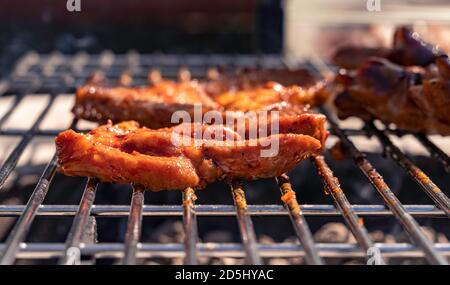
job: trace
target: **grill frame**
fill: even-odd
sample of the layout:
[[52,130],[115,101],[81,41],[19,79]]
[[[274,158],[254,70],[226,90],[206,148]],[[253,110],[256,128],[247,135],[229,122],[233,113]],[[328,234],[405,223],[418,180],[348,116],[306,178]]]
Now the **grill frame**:
[[[95,205],[95,195],[99,182],[89,178],[79,205],[42,205],[56,170],[56,156],[49,162],[26,205],[0,205],[0,217],[20,216],[4,245],[0,244],[0,264],[13,264],[17,258],[38,258],[59,257],[58,264],[71,264],[70,249],[77,248],[84,254],[95,257],[110,256],[122,259],[123,264],[135,264],[137,257],[150,256],[183,257],[186,264],[198,264],[198,256],[213,256],[244,257],[249,264],[262,264],[261,257],[304,256],[307,264],[324,264],[323,257],[368,257],[364,253],[373,246],[379,249],[384,257],[423,256],[432,264],[448,264],[443,256],[450,257],[450,244],[433,244],[425,236],[414,217],[448,217],[450,213],[445,194],[440,192],[433,196],[435,204],[425,205],[402,205],[364,155],[355,146],[348,137],[375,135],[393,160],[399,164],[416,180],[419,169],[388,139],[387,134],[403,135],[403,133],[390,130],[380,130],[371,122],[366,122],[365,128],[358,130],[340,129],[332,114],[323,109],[329,120],[332,134],[339,138],[359,168],[382,197],[387,205],[352,205],[345,196],[345,192],[322,156],[311,159],[317,170],[335,205],[305,205],[300,203],[301,192],[297,194],[297,198],[284,204],[262,205],[246,205],[245,194],[239,182],[234,180],[230,185],[234,205],[195,205],[195,192],[191,189],[186,189],[180,193],[183,197],[183,204],[179,206],[157,205],[145,205],[143,189],[134,188],[130,205]],[[9,77],[2,81],[3,94],[18,94],[9,110],[0,119],[0,136],[20,136],[21,140],[0,168],[0,189],[13,170],[25,148],[34,137],[52,137],[63,130],[40,130],[39,127],[58,94],[72,92],[96,69],[102,70],[108,78],[120,80],[123,74],[131,75],[134,84],[143,85],[147,80],[147,72],[157,66],[165,77],[176,78],[179,70],[189,69],[193,77],[200,77],[200,68],[205,76],[207,68],[220,66],[232,69],[245,67],[268,68],[286,68],[291,65],[278,55],[173,55],[157,54],[143,55],[133,52],[123,55],[116,55],[108,51],[98,55],[89,55],[82,53],[71,56],[58,54],[42,55],[30,53],[23,57]],[[185,234],[184,244],[152,244],[139,242],[142,225],[142,218],[147,216],[182,216]],[[197,216],[236,216],[243,244],[206,244],[198,242]],[[252,223],[252,216],[274,216],[289,215],[298,239],[302,245],[277,243],[269,245],[257,244]],[[65,244],[23,243],[36,215],[55,216],[75,216]],[[358,244],[322,244],[314,242],[305,216],[342,216]],[[125,243],[103,244],[90,244],[83,241],[83,233],[89,225],[90,218],[95,216],[111,217],[124,216],[129,217]],[[394,244],[372,243],[365,226],[358,222],[361,216],[394,216],[404,227],[415,244]],[[49,93],[51,98],[30,129],[26,130],[2,130],[3,125],[26,95],[31,93]],[[416,137],[448,172],[449,157],[425,136]],[[288,177],[284,175],[276,178],[282,195],[292,190]],[[327,66],[313,58],[312,62],[306,62],[301,65],[326,75],[327,71],[322,69]],[[430,194],[428,185],[417,181],[425,192]],[[78,121],[74,120],[69,127],[75,129]]]

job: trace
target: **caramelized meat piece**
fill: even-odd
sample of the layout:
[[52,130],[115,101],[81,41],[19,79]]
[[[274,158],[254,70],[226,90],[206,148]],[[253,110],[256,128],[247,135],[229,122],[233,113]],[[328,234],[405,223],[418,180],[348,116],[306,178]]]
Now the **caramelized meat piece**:
[[76,101],[73,110],[75,117],[93,121],[104,122],[110,120],[117,122],[129,120],[136,120],[148,127],[155,128],[170,126],[172,113],[181,110],[186,111],[193,116],[195,103],[202,103],[203,112],[220,109],[219,105],[211,100],[206,94],[201,86],[195,81],[178,83],[167,81],[163,81],[152,86],[139,88],[120,87],[110,88],[101,86],[97,84],[89,84],[78,89],[76,95]]
[[363,105],[353,99],[349,92],[345,91],[338,94],[334,102],[335,106],[339,109],[337,114],[340,119],[345,119],[354,116],[358,117],[365,120],[369,120],[375,117],[364,109]]
[[240,90],[224,92],[212,97],[214,100],[226,110],[239,111],[244,111],[258,110],[270,107],[281,102],[285,102],[294,106],[299,106],[312,105],[316,106],[324,103],[328,97],[328,93],[321,88],[326,88],[320,85],[305,88],[297,86],[284,87],[284,86],[275,82],[268,82],[263,86]]
[[[447,56],[443,55],[437,48],[423,41],[418,35],[407,28],[401,27],[395,31],[392,49],[350,48],[345,48],[337,51],[333,61],[339,65],[357,71],[341,72],[336,76],[334,83],[336,96],[335,103],[338,109],[338,117],[345,118],[352,116],[356,116],[366,119],[378,118],[387,124],[393,123],[400,129],[417,133],[450,135],[450,120],[448,115],[450,111],[450,62]],[[381,58],[370,57],[375,55]]]
[[288,70],[265,69],[263,70],[244,70],[235,75],[222,74],[217,78],[204,83],[206,92],[218,103],[227,110],[238,110],[243,111],[264,108],[270,105],[282,102],[287,102],[294,105],[304,105],[317,106],[323,104],[331,95],[326,81],[321,80],[306,69]]
[[450,61],[447,55],[443,56],[437,57],[435,61],[438,68],[439,74],[440,77],[447,80],[450,80]]
[[[444,113],[448,107],[448,103],[445,86],[443,82],[438,83],[433,80],[429,81],[425,81],[424,85],[413,86],[415,79],[415,74],[407,71],[407,70],[384,59],[374,59],[369,60],[360,68],[356,72],[356,74],[352,81],[349,81],[349,85],[345,87],[346,93],[340,94],[336,100],[336,104],[339,110],[339,116],[342,118],[354,115],[365,118],[372,117],[377,118],[388,124],[393,123],[400,129],[408,131],[429,134],[435,134],[450,135],[450,126],[443,121],[438,112]],[[439,105],[443,105],[442,111],[437,111]]]
[[123,87],[108,88],[95,83],[91,83],[78,89],[76,96],[76,102],[73,111],[78,118],[101,122],[105,122],[109,119],[115,122],[134,120],[148,127],[153,128],[167,127],[173,125],[171,121],[172,115],[175,111],[186,111],[194,118],[195,103],[201,103],[203,113],[212,110],[253,111],[270,108],[284,102],[293,106],[320,105],[330,96],[326,83],[318,82],[307,87],[301,87],[297,86],[285,87],[277,83],[263,81],[270,75],[262,72],[247,73],[241,77],[237,76],[226,79],[222,78],[214,81],[199,83],[195,81],[175,82],[159,80],[152,86],[143,88]]
[[430,44],[425,42],[420,38],[418,34],[405,27],[400,27],[395,31],[392,51],[390,53],[387,57],[391,61],[400,65],[407,66],[415,65],[418,66],[426,66],[433,63],[438,51]]
[[332,62],[338,66],[347,69],[355,69],[365,62],[368,58],[373,57],[385,57],[389,55],[390,50],[386,48],[380,48],[360,47],[348,46],[344,46],[339,48],[332,57]]
[[450,126],[450,81],[439,79],[433,79],[429,80],[424,80],[423,85],[411,87],[411,97],[414,101],[422,110],[428,114],[433,114],[437,120]]
[[[223,141],[217,138],[205,139],[196,139],[194,133],[184,137],[178,131],[183,125],[170,128],[154,130],[142,128],[135,122],[125,122],[115,125],[111,123],[101,126],[87,134],[81,134],[70,130],[60,133],[56,139],[58,159],[58,170],[66,175],[96,177],[104,181],[139,184],[153,191],[168,189],[183,189],[187,187],[201,188],[218,179],[255,179],[273,177],[289,171],[300,161],[321,152],[326,134],[324,127],[325,118],[321,115],[308,114],[311,118],[305,114],[292,117],[285,117],[289,120],[284,121],[282,131],[295,131],[299,133],[289,133],[269,134],[252,139],[244,139],[232,130],[216,125],[201,127],[217,129],[219,133],[236,139]],[[278,153],[274,156],[262,156],[261,151],[268,148],[275,141],[279,142]],[[192,130],[195,130],[195,125],[186,125]],[[305,124],[311,124],[311,126],[297,127]]]
[[422,85],[411,87],[411,97],[417,105],[421,107],[422,110],[428,114],[432,114],[439,120],[450,126],[450,61],[446,57],[441,57],[436,59],[436,63],[439,69],[440,77],[428,79],[424,79]]
[[436,47],[423,41],[416,32],[415,33],[406,27],[400,27],[395,31],[392,49],[382,47],[378,48],[347,46],[339,48],[335,53],[332,58],[333,63],[343,68],[350,69],[356,69],[362,65],[365,61],[371,57],[379,57],[388,59],[394,63],[404,66],[420,66],[424,67],[431,64],[440,52]]

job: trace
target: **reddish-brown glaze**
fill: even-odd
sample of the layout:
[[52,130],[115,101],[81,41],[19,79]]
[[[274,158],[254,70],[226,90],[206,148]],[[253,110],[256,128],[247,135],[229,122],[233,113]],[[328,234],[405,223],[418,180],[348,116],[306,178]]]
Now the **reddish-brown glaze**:
[[158,128],[172,125],[171,120],[172,114],[176,111],[187,111],[193,118],[194,112],[194,104],[201,104],[203,112],[220,109],[220,106],[211,100],[206,94],[203,89],[198,83],[194,81],[178,83],[167,81],[162,81],[150,87],[119,87],[109,88],[94,84],[88,84],[78,89],[76,93],[76,101],[73,110],[76,117],[93,121],[102,122],[109,120],[116,122],[131,120],[135,120],[146,126],[153,128]]
[[[214,110],[221,112],[225,110],[236,111],[253,111],[270,108],[278,104],[286,104],[294,106],[315,106],[324,103],[330,95],[325,82],[319,81],[309,73],[298,71],[266,70],[264,71],[247,71],[234,76],[222,76],[217,79],[199,83],[195,81],[174,82],[165,80],[161,80],[149,87],[116,87],[110,88],[92,81],[77,90],[75,105],[73,109],[75,117],[103,123],[109,120],[116,122],[131,120],[137,121],[141,124],[151,128],[167,127],[176,124],[171,122],[172,115],[176,111],[186,111],[193,118],[196,103],[201,104],[201,110],[203,114],[207,111]],[[274,81],[269,82],[270,75],[282,82],[289,83],[296,82],[305,84],[300,87],[295,85],[286,87]]]
[[443,79],[423,79],[423,85],[415,85],[416,74],[409,71],[384,59],[372,58],[367,61],[359,68],[350,84],[344,87],[345,92],[339,95],[335,102],[341,118],[352,116],[357,116],[367,119],[371,117],[379,119],[388,124],[393,123],[400,129],[418,133],[450,135],[450,125],[447,114],[450,110],[449,90],[450,83]]
[[[167,189],[183,189],[189,187],[200,188],[218,179],[255,179],[273,177],[289,171],[300,161],[312,155],[320,153],[323,146],[324,135],[324,119],[320,115],[315,119],[299,115],[285,122],[285,130],[292,130],[298,133],[286,133],[272,134],[254,139],[244,140],[232,130],[219,126],[211,126],[231,135],[236,141],[227,141],[198,139],[192,134],[188,137],[175,136],[178,139],[188,141],[189,145],[178,145],[174,142],[174,128],[170,128],[154,130],[139,127],[137,122],[125,122],[115,125],[108,123],[86,134],[77,133],[71,130],[60,133],[56,139],[58,158],[58,170],[66,175],[96,177],[103,181],[122,183],[135,183],[156,191]],[[266,157],[261,156],[261,150],[269,148],[276,140],[279,146],[276,156]],[[288,127],[288,122],[300,124],[315,124],[321,131],[313,131],[307,127]]]

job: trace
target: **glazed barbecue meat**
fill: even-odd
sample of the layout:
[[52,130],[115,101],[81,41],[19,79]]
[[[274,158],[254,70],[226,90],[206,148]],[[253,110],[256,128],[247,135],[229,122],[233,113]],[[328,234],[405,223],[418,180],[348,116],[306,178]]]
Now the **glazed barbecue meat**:
[[404,66],[420,66],[424,67],[434,62],[434,60],[440,52],[437,48],[430,44],[425,42],[420,38],[418,34],[409,29],[405,27],[401,27],[396,30],[394,34],[393,47],[387,58],[391,61],[397,64]]
[[356,69],[362,65],[365,61],[371,57],[378,57],[385,58],[394,63],[404,66],[420,66],[424,67],[430,65],[441,52],[435,47],[430,44],[424,42],[416,33],[405,27],[399,27],[395,32],[393,38],[393,46],[389,48],[380,47],[380,48],[344,46],[338,49],[335,53],[332,58],[333,63],[345,69]]
[[78,89],[76,93],[76,100],[73,112],[77,118],[100,122],[103,123],[109,120],[116,122],[131,120],[135,120],[151,128],[157,128],[171,126],[171,117],[174,111],[186,111],[193,116],[194,110],[194,104],[201,103],[203,112],[219,109],[221,107],[208,97],[198,82],[194,81],[176,83],[168,81],[162,81],[152,86],[136,88],[126,87],[119,87],[109,88],[96,83],[90,83]]
[[265,109],[277,104],[284,102],[293,106],[304,106],[308,105],[317,106],[323,104],[329,96],[324,86],[319,84],[306,88],[293,85],[295,86],[286,87],[275,82],[268,82],[262,86],[238,90],[231,90],[212,96],[212,99],[226,110],[235,111],[247,111]]
[[[56,140],[58,155],[58,170],[66,175],[95,177],[101,180],[119,183],[134,183],[155,191],[168,189],[201,188],[218,179],[255,179],[273,177],[289,171],[301,160],[321,152],[328,134],[325,128],[325,116],[308,112],[310,105],[322,104],[329,94],[325,84],[309,74],[286,71],[244,71],[239,74],[231,76],[220,74],[218,78],[203,82],[186,80],[175,82],[152,78],[153,85],[145,88],[120,87],[108,88],[98,80],[94,80],[77,91],[74,112],[77,117],[100,122],[110,119],[114,121],[129,121],[114,125],[110,122],[85,135],[70,130],[59,134]],[[171,118],[174,111],[185,110],[194,118],[195,103],[202,103],[203,111],[215,111],[220,120],[231,118],[242,123],[239,127],[228,127],[217,121],[206,121],[210,125],[195,123],[184,123],[172,127]],[[283,82],[302,82],[304,87],[294,86],[286,87],[278,83],[268,81],[271,75]],[[276,140],[279,151],[274,155],[262,155]],[[173,143],[174,133],[177,141],[190,142],[186,145],[178,145]],[[263,127],[267,132],[254,133],[255,126]],[[267,117],[258,111],[269,111]],[[279,129],[272,129],[274,120]],[[220,137],[232,138],[224,142]],[[136,121],[147,127],[140,127]],[[185,131],[179,135],[180,128]]]
[[349,70],[340,70],[334,81],[334,90],[337,95],[334,102],[338,109],[338,115],[342,118],[356,116],[366,120],[377,118],[387,124],[394,123],[398,129],[417,133],[450,135],[450,120],[448,115],[450,111],[450,62],[447,56],[430,44],[426,43],[415,33],[404,27],[395,30],[393,48],[369,48],[347,47],[338,50],[333,59],[336,64]]
[[193,116],[195,103],[202,103],[203,112],[217,109],[220,107],[208,97],[196,81],[179,83],[163,81],[152,86],[139,88],[121,87],[110,88],[95,84],[88,84],[78,89],[76,95],[76,102],[73,111],[76,117],[99,122],[104,122],[111,120],[117,122],[129,120],[136,120],[149,127],[154,128],[166,127],[171,125],[170,121],[173,112],[180,110],[186,111]]
[[388,56],[390,50],[386,48],[378,48],[362,47],[348,46],[344,46],[336,50],[332,57],[332,62],[336,65],[342,68],[349,69],[356,69],[362,65],[368,58],[373,57],[381,57],[383,58]]
[[438,72],[439,72],[438,76],[446,80],[450,80],[450,59],[447,57],[449,56],[441,55],[440,57],[436,58],[436,60],[435,61],[438,68]]
[[418,106],[420,106],[423,111],[428,114],[433,114],[436,119],[450,126],[450,60],[446,57],[440,57],[436,59],[436,64],[438,67],[440,76],[435,78],[430,78],[424,79],[422,85],[415,86],[411,88],[411,97]]
[[[200,129],[209,128],[218,129],[218,133],[236,139],[224,141],[213,136],[209,139],[197,139],[193,133],[183,137],[178,131],[180,127],[194,130],[195,124],[185,124],[170,128],[154,130],[139,127],[138,123],[131,121],[114,125],[110,122],[86,134],[77,133],[71,130],[60,133],[56,139],[58,159],[58,170],[66,175],[96,177],[103,181],[122,183],[134,183],[155,191],[170,189],[183,189],[187,187],[201,188],[218,179],[257,179],[277,176],[290,170],[300,161],[312,155],[320,153],[326,136],[324,115],[303,114],[294,116],[280,118],[280,134],[269,134],[252,139],[245,139],[233,130],[219,125],[206,126],[202,124]],[[279,150],[276,156],[261,157],[261,150],[267,148],[275,140],[279,141]],[[174,136],[176,142],[190,142],[187,144],[178,144],[173,141]]]
[[374,58],[368,60],[357,70],[355,75],[350,79],[345,80],[344,92],[337,96],[335,103],[338,108],[338,114],[340,118],[346,118],[350,116],[358,116],[366,119],[377,118],[387,124],[393,123],[400,129],[416,133],[450,135],[450,125],[446,116],[450,111],[448,81],[441,79],[426,80],[423,85],[415,84],[421,81],[417,74],[408,71],[401,67],[390,62],[385,59]]
[[244,70],[233,75],[225,74],[221,74],[216,78],[204,83],[205,89],[212,99],[220,105],[226,110],[237,110],[242,111],[257,110],[263,108],[282,102],[286,102],[294,106],[318,106],[323,104],[331,95],[326,81],[322,80],[305,69],[289,70],[266,69],[264,70]]
[[[175,82],[164,80],[154,80],[154,85],[147,87],[106,87],[96,81],[90,82],[77,90],[75,105],[73,109],[75,117],[103,123],[110,119],[114,122],[133,120],[137,121],[141,124],[150,128],[172,127],[171,118],[174,111],[186,111],[193,117],[196,103],[201,103],[203,113],[212,110],[222,111],[226,110],[239,111],[244,111],[265,109],[283,102],[293,105],[320,105],[328,98],[329,94],[326,84],[320,81],[315,77],[304,71],[279,71],[248,71],[235,76],[221,75],[215,79],[205,82],[191,81]],[[284,82],[304,82],[304,87],[295,86],[285,87],[277,83],[267,81],[271,74],[281,81],[285,75]]]

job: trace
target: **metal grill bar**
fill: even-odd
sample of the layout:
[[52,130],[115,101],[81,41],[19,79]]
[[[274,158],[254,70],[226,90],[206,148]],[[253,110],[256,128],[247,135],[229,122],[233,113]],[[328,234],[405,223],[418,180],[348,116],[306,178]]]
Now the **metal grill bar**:
[[137,247],[140,237],[141,233],[142,219],[142,212],[144,201],[144,189],[138,186],[134,186],[128,223],[124,246],[124,253],[123,264],[127,265],[131,265],[136,264],[136,257]]
[[[333,172],[327,165],[323,156],[316,156],[312,158],[312,160],[316,167],[318,172],[322,179],[328,192],[332,196],[335,203],[348,225],[351,231],[363,250],[367,253],[369,249],[374,247],[374,244],[369,235],[367,230],[361,220],[353,210],[350,203],[346,197],[343,191],[339,185],[340,185],[338,178],[334,176]],[[385,264],[384,260],[381,260],[380,264]]]
[[433,264],[447,264],[447,261],[437,253],[432,244],[421,230],[418,224],[411,215],[408,214],[403,206],[385,182],[382,176],[378,173],[367,159],[364,154],[359,151],[350,140],[339,128],[337,124],[332,117],[328,115],[328,121],[334,134],[338,136],[346,149],[360,169],[367,178],[382,197],[387,205],[391,210],[415,243],[424,250],[425,256],[428,261]]
[[256,244],[257,244],[254,230],[252,221],[250,217],[247,212],[247,204],[244,191],[240,182],[238,181],[231,181],[231,189],[234,203],[236,210],[236,214],[239,228],[243,244],[244,249],[246,254],[246,263],[256,265],[262,264],[262,262],[258,252]]
[[415,135],[415,136],[424,146],[428,151],[432,157],[433,157],[442,163],[446,172],[450,173],[450,160],[449,156],[438,147],[425,136],[426,135],[420,134]]
[[[51,137],[57,136],[59,133],[64,131],[67,129],[62,129],[58,130],[37,130],[32,132],[34,136],[38,136]],[[6,130],[0,130],[0,135],[7,136],[19,136],[23,135],[23,130],[17,129],[10,129]],[[87,132],[91,130],[89,129],[79,129],[76,131],[83,132]]]
[[[12,114],[13,112],[23,99],[24,96],[20,95],[19,96],[15,96],[14,101],[10,108],[8,110],[2,117],[0,120],[0,127],[3,126],[3,125],[6,121]],[[23,130],[22,133],[23,135]]]
[[191,188],[186,188],[183,193],[183,221],[185,237],[184,239],[185,251],[186,254],[185,259],[185,264],[191,265],[195,265],[198,263],[197,258],[197,243],[198,239],[196,215],[194,210],[195,206],[195,202],[196,198],[194,190]]
[[95,198],[96,191],[98,186],[98,181],[95,179],[91,179],[89,178],[84,191],[77,214],[76,215],[66,241],[66,247],[64,251],[65,253],[59,261],[59,264],[68,264],[72,261],[68,258],[70,257],[69,250],[73,248],[77,248],[80,249],[84,232],[87,226],[89,221],[89,217]]
[[[137,252],[137,258],[149,258],[157,256],[164,258],[183,258],[185,254],[183,244],[179,243],[156,244],[152,243],[141,243]],[[17,255],[18,258],[37,259],[60,257],[63,253],[65,246],[63,243],[28,243],[23,245],[20,251]],[[328,243],[317,243],[317,247],[322,258],[364,258],[366,253],[362,251],[358,244]],[[199,256],[204,257],[229,257],[240,258],[245,257],[242,244],[238,243],[198,243]],[[406,243],[375,243],[376,247],[380,250],[383,255],[388,258],[421,258],[425,257],[423,251],[412,244]],[[270,257],[304,257],[305,253],[304,249],[301,245],[289,243],[279,243],[277,244],[261,244],[257,245],[258,252],[265,258]],[[101,243],[99,244],[87,244],[81,248],[81,254],[89,256],[95,255],[98,258],[123,258],[123,243]],[[443,256],[450,257],[450,245],[447,243],[436,243],[433,248]],[[3,250],[4,245],[0,243],[0,250]]]
[[24,134],[21,140],[8,157],[2,166],[0,170],[0,190],[3,185],[10,174],[14,169],[21,155],[30,141],[31,141],[34,136],[34,131],[39,128],[40,123],[41,123],[51,106],[54,101],[55,96],[51,96],[46,106],[39,116],[33,124],[31,128]]
[[[195,205],[195,210],[196,216],[235,216],[236,213],[234,205],[220,205],[216,204],[212,205],[205,204]],[[95,217],[128,217],[130,210],[130,205],[93,205],[91,215]],[[178,217],[183,215],[183,207],[176,205],[143,205],[143,216],[163,216]],[[247,205],[247,213],[252,216],[284,216],[290,214],[282,205],[272,204],[265,205]],[[78,205],[41,205],[36,215],[45,216],[72,216],[77,215]],[[413,216],[420,217],[430,217],[439,218],[446,217],[443,211],[433,205],[404,205],[406,212]],[[332,205],[319,205],[301,204],[303,216],[326,216],[331,217],[336,216],[340,216],[341,212]],[[360,205],[354,204],[350,207],[357,215],[362,216],[388,217],[394,214],[383,205]],[[25,205],[0,205],[0,217],[20,216],[25,209]]]
[[[22,212],[19,219],[8,237],[6,244],[6,249],[0,254],[0,264],[12,264],[15,260],[15,255],[19,248],[21,243],[25,238],[43,201],[44,200],[56,171],[57,162],[56,153],[54,155],[41,176],[32,194]],[[35,122],[30,130],[25,134],[24,139],[27,133],[32,136],[32,131],[38,128],[46,113],[49,109],[54,99],[52,95],[46,107]],[[75,129],[77,122],[75,118],[69,127]],[[19,158],[24,149],[24,147],[17,151],[21,151],[16,154]],[[14,168],[17,162],[17,160],[14,164]],[[17,147],[13,152],[16,151]]]
[[305,257],[307,264],[323,265],[324,263],[320,257],[317,249],[314,242],[311,232],[307,223],[303,215],[302,210],[297,201],[296,194],[292,189],[289,178],[285,173],[276,179],[280,189],[283,198],[281,198],[284,203],[285,207],[289,210],[289,214],[297,236],[300,242],[303,246],[305,250]]
[[419,168],[411,162],[403,152],[402,152],[396,147],[385,133],[374,126],[373,122],[366,122],[366,126],[370,133],[375,134],[382,143],[385,152],[403,168],[408,172],[410,176],[414,179],[435,203],[445,212],[448,217],[450,217],[450,199],[443,193],[439,187],[435,185],[427,175]]
[[35,217],[39,207],[42,203],[48,191],[51,182],[54,176],[56,169],[56,156],[55,154],[47,166],[28,201],[25,209],[7,239],[6,246],[2,252],[0,258],[0,264],[4,265],[13,264],[15,260],[15,255],[19,248],[21,242],[23,242],[28,232]]

